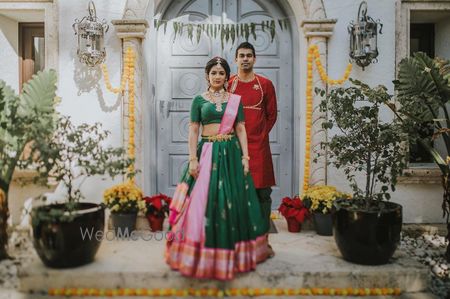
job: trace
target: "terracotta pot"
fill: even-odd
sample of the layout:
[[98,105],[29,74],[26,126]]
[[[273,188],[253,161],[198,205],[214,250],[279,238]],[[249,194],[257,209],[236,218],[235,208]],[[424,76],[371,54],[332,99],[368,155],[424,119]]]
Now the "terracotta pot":
[[165,217],[159,217],[149,214],[147,217],[151,231],[162,231],[163,229],[163,224]]
[[294,218],[286,218],[286,219],[288,226],[288,231],[293,233],[300,232],[301,230],[301,223],[300,223]]

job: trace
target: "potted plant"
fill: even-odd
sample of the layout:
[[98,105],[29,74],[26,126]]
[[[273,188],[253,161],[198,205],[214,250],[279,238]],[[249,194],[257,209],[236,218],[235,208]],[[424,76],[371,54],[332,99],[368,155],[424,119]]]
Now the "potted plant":
[[145,209],[145,202],[143,199],[143,194],[141,189],[135,185],[131,180],[114,186],[104,191],[103,201],[107,208],[109,208],[111,212],[111,220],[116,236],[128,236],[135,228],[136,221],[138,212]]
[[314,226],[317,234],[325,236],[332,236],[332,224],[331,211],[335,200],[341,198],[345,199],[349,199],[351,197],[349,195],[338,191],[335,186],[319,185],[309,187],[303,195],[303,200],[304,204],[309,210],[312,215]]
[[146,216],[149,222],[149,225],[152,231],[163,231],[163,223],[166,216],[169,216],[169,207],[171,202],[171,198],[166,195],[162,194],[158,194],[150,197],[145,197],[144,200],[146,204]]
[[[398,176],[405,167],[405,156],[402,145],[406,138],[401,126],[396,119],[389,121],[383,121],[380,113],[380,109],[383,103],[391,99],[384,86],[371,87],[357,80],[351,80],[353,87],[333,89],[320,105],[321,111],[329,112],[329,120],[323,123],[323,128],[328,130],[334,128],[338,128],[338,134],[334,135],[326,144],[331,162],[337,169],[342,169],[348,180],[353,191],[353,197],[352,201],[337,199],[334,204],[336,210],[333,214],[333,232],[338,248],[345,259],[354,263],[375,265],[387,263],[395,251],[400,241],[400,234],[402,226],[402,207],[398,204],[386,201],[390,199],[389,189],[394,191]],[[318,92],[324,97],[324,90]]]
[[55,104],[57,100],[56,95],[56,86],[57,78],[55,70],[47,70],[49,71],[39,72],[33,76],[31,80],[24,84],[20,95],[16,95],[14,91],[0,79],[0,260],[8,258],[7,249],[8,240],[7,229],[7,220],[9,215],[8,204],[8,197],[9,189],[15,169],[22,158],[25,147],[32,141],[50,135],[54,131]]
[[57,120],[55,132],[51,135],[34,141],[31,147],[31,153],[26,163],[33,166],[39,173],[37,180],[47,181],[49,177],[64,185],[66,190],[64,201],[48,205],[41,205],[33,208],[31,214],[34,246],[40,258],[46,266],[57,268],[63,268],[79,266],[93,261],[102,239],[96,235],[104,232],[104,207],[100,204],[88,202],[80,202],[84,197],[80,190],[82,183],[89,177],[96,175],[108,175],[112,177],[125,173],[132,160],[125,157],[125,152],[123,148],[103,147],[103,143],[110,133],[102,130],[99,123],[92,125],[82,124],[78,126],[73,125],[68,117],[61,117]]
[[[450,99],[450,61],[438,58],[433,59],[429,57],[424,53],[418,52],[413,57],[405,58],[399,63],[398,80],[394,81],[395,86],[397,93],[396,99],[400,108],[397,108],[394,102],[387,102],[388,105],[404,125],[407,130],[410,144],[417,144],[428,152],[441,171],[442,176],[443,198],[442,207],[443,213],[447,226],[447,234],[446,239],[450,241],[450,167],[448,158],[450,154],[450,112],[448,106]],[[432,140],[436,141],[443,141],[445,148],[442,152],[431,146]],[[450,243],[447,247],[445,256],[448,263],[450,261]],[[424,132],[423,128],[428,128],[429,135],[420,134],[420,132]]]
[[301,232],[301,226],[305,219],[309,217],[308,209],[304,206],[302,201],[298,195],[292,198],[288,197],[283,198],[278,210],[285,218],[287,222],[289,232]]

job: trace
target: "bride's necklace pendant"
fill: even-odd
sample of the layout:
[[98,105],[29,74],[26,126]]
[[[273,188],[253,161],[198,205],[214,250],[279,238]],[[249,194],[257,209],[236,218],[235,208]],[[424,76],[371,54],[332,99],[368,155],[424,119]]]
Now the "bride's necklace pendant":
[[222,107],[222,103],[220,102],[216,102],[216,109],[214,109],[218,112],[222,112],[223,111]]
[[225,92],[224,90],[217,91],[213,91],[209,90],[209,96],[211,100],[212,103],[216,105],[215,109],[217,112],[221,112],[223,111],[222,104],[224,98]]

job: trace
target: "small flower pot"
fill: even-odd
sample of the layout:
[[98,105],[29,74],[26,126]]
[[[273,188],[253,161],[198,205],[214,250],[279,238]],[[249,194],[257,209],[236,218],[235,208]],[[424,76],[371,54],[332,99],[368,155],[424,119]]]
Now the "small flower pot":
[[112,225],[113,226],[116,237],[129,237],[131,234],[135,229],[136,222],[137,216],[137,212],[133,213],[111,213],[111,217]]
[[321,213],[313,213],[313,221],[315,229],[318,235],[327,236],[332,236],[333,234],[332,227],[333,229],[332,221],[332,217],[330,213],[325,214]]
[[165,217],[158,217],[154,215],[149,214],[147,217],[151,231],[162,231],[163,229],[163,225]]
[[287,223],[288,227],[288,231],[291,232],[296,233],[301,231],[301,223],[300,223],[294,218],[286,218]]

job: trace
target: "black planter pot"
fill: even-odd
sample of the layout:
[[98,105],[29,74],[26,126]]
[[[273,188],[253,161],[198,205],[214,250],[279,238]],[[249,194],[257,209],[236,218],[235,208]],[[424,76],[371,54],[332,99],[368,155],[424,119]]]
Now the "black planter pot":
[[402,206],[398,204],[389,202],[384,202],[385,206],[383,210],[378,212],[358,211],[350,211],[343,207],[337,206],[333,214],[333,232],[337,246],[342,255],[345,260],[355,263],[367,265],[378,265],[388,263],[395,251],[400,241],[400,234],[402,227]]
[[328,214],[318,213],[313,213],[313,221],[315,229],[318,235],[327,236],[331,236],[333,235],[332,226],[332,218],[331,214],[327,213]]
[[[33,243],[39,257],[46,266],[54,268],[67,268],[80,266],[92,262],[99,247],[104,233],[104,208],[98,204],[90,203],[80,203],[74,219],[71,222],[61,221],[55,223],[45,220],[36,221],[33,218]],[[51,209],[60,209],[64,208],[64,204],[55,204],[53,205],[41,206],[34,209],[32,215],[38,212],[45,212]]]
[[112,226],[113,226],[116,238],[117,237],[128,237],[135,230],[137,217],[137,212],[133,212],[135,213],[111,213],[110,217],[111,217]]

